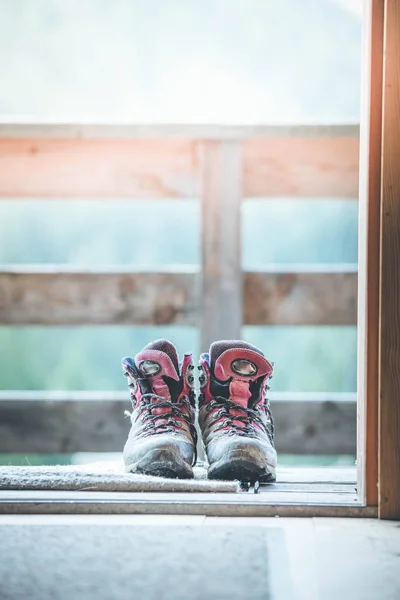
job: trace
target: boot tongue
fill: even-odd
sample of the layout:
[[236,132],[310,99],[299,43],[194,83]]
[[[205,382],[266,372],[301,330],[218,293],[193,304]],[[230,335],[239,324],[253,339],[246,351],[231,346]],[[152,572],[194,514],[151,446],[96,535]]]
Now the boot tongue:
[[177,351],[174,345],[166,339],[159,339],[147,345],[135,358],[135,363],[142,377],[146,377],[149,381],[150,385],[155,394],[161,396],[167,400],[171,400],[170,390],[164,378],[167,377],[179,382],[180,377],[179,372],[179,360]]
[[259,349],[245,342],[237,340],[223,341],[212,344],[210,350],[210,361],[211,371],[218,380],[224,382],[230,380],[229,395],[232,401],[243,406],[248,406],[248,401],[251,396],[250,383],[261,377],[264,377],[272,373],[273,367],[267,360]]

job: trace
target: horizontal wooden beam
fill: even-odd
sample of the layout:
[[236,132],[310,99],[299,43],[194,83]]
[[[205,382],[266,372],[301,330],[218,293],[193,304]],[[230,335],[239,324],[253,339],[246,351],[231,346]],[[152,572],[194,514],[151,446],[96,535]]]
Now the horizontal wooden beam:
[[260,127],[166,126],[158,126],[42,125],[4,124],[0,125],[0,197],[49,198],[199,198],[201,191],[201,145],[203,139],[242,140],[242,188],[238,193],[243,197],[289,196],[294,197],[339,197],[358,198],[358,128],[354,126],[264,126]]
[[30,324],[53,325],[100,325],[109,324],[162,325],[170,324],[195,325],[198,309],[197,276],[193,273],[170,273],[84,272],[52,272],[45,269],[41,272],[20,273],[17,269],[0,272],[0,324],[17,325]]
[[0,196],[6,197],[47,198],[108,198],[158,198],[195,197],[199,195],[198,171],[195,142],[188,140],[164,139],[124,139],[120,140],[86,139],[19,139],[0,139]]
[[[111,324],[161,325],[170,324],[197,325],[200,313],[200,276],[193,271],[182,272],[142,273],[66,270],[58,272],[61,267],[54,266],[25,272],[15,267],[5,268],[0,272],[0,325],[20,325],[39,324],[46,325]],[[244,325],[355,325],[357,321],[357,273],[281,272],[244,272]]]
[[248,325],[260,325],[264,324],[279,325],[355,325],[357,321],[357,273],[313,273],[291,272],[277,273],[247,272],[244,276],[244,323]]
[[359,160],[359,139],[350,137],[320,138],[276,138],[266,139],[248,139],[243,144],[243,169],[244,197],[258,197],[279,196],[319,198],[323,197],[358,198]]
[[[82,452],[117,452],[122,450],[129,430],[129,420],[124,418],[124,410],[129,409],[130,403],[126,393],[88,392],[60,392],[56,393],[28,392],[0,392],[0,452],[19,453],[47,453],[52,454]],[[320,454],[324,455],[347,454],[355,455],[356,445],[356,403],[345,396],[342,402],[340,394],[311,395],[311,399],[307,401],[307,394],[291,394],[286,401],[279,400],[279,395],[271,395],[271,402],[276,428],[276,443],[278,452],[290,454]]]
[[0,121],[0,138],[18,139],[122,139],[173,138],[195,140],[242,140],[250,138],[326,138],[345,137],[358,139],[359,135],[359,125],[354,123],[340,124],[332,124],[310,123],[306,124],[244,125],[228,124],[224,125],[210,124],[159,124],[105,123],[73,123],[48,121],[32,122],[17,119],[13,116],[12,120],[5,120],[4,116]]

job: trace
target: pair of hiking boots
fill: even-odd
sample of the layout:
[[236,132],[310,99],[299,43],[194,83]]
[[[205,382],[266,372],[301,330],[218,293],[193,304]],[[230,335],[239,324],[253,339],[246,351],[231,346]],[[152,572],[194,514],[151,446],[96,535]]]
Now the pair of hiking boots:
[[196,370],[191,354],[185,354],[181,365],[175,346],[167,340],[161,339],[148,344],[134,359],[128,357],[122,360],[123,371],[128,380],[133,410],[129,413],[132,425],[123,453],[126,471],[173,478],[192,478],[196,459],[197,431],[195,426],[196,410],[196,396],[198,401],[198,420],[205,452],[209,464],[208,477],[212,479],[269,482],[275,481],[277,455],[274,446],[274,424],[266,394],[269,388],[268,381],[272,376],[273,366],[256,347],[241,341],[220,341],[212,344],[209,353],[201,355],[199,364]]

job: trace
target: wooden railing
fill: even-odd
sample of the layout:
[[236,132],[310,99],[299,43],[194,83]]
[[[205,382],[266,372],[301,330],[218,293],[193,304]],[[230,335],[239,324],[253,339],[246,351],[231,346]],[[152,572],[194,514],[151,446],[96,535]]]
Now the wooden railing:
[[[56,266],[0,266],[0,325],[34,325],[120,324],[151,325],[180,324],[200,327],[202,351],[215,339],[239,338],[242,325],[357,325],[357,270],[355,265],[304,266],[259,272],[241,272],[240,205],[246,197],[342,197],[358,199],[358,127],[353,125],[280,127],[75,125],[0,124],[0,198],[20,197],[29,198],[187,198],[200,197],[202,206],[202,269],[134,273],[127,269],[80,269]],[[122,397],[105,394],[64,394],[56,400],[46,394],[3,392],[0,397],[0,452],[119,450],[125,434],[116,416]],[[296,453],[355,453],[355,397],[347,395],[277,394],[273,402],[278,424],[278,450]],[[27,419],[34,419],[37,426],[28,432]],[[76,426],[81,418],[85,430]],[[113,433],[100,435],[111,428]]]

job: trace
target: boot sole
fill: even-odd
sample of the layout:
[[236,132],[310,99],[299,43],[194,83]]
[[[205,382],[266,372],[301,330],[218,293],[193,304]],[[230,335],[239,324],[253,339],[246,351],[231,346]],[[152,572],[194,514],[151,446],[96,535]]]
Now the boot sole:
[[143,474],[159,477],[175,479],[192,479],[194,476],[193,472],[190,467],[185,466],[183,469],[180,465],[172,466],[166,466],[162,464],[158,464],[156,463],[149,467],[143,468],[137,468],[136,472]]
[[209,467],[208,474],[208,479],[231,480],[237,480],[243,482],[248,482],[253,483],[257,481],[261,483],[274,483],[276,480],[275,468],[270,467],[270,471],[251,462],[244,460],[237,459],[233,460],[225,460],[224,462],[218,461],[213,465]]
[[192,467],[180,457],[175,455],[175,452],[167,451],[160,451],[157,449],[149,452],[136,463],[128,464],[125,468],[126,472],[131,472],[160,477],[176,479],[192,479],[194,475]]

